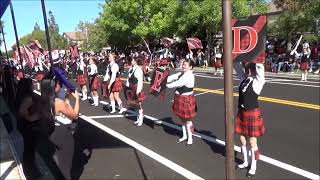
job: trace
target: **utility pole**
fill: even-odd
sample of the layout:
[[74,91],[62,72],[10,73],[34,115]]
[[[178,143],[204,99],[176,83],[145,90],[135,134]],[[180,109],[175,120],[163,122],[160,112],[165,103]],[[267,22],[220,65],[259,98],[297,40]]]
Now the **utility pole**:
[[232,34],[231,15],[232,13],[231,8],[232,0],[222,0],[223,18],[223,40],[224,52],[223,50],[224,56],[224,71],[225,69],[224,78],[224,88],[225,110],[225,125],[226,153],[226,180],[233,180],[235,179],[234,144],[233,137],[234,139],[234,125],[233,121],[234,117],[233,110],[234,110],[233,105],[233,67],[232,44]]

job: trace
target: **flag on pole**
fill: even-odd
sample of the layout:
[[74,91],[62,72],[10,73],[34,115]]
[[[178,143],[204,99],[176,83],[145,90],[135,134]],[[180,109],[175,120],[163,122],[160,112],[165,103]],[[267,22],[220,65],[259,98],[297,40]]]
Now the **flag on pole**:
[[79,46],[75,45],[70,47],[71,53],[71,62],[75,62],[73,61],[80,56],[79,53],[78,47]]
[[200,39],[196,38],[187,38],[187,42],[189,50],[190,49],[203,49],[203,46]]
[[25,45],[24,46],[23,45],[24,49],[25,52],[27,65],[31,68],[33,68],[35,66],[35,62],[36,62],[33,54],[31,50]]
[[3,15],[6,10],[6,9],[8,6],[10,2],[10,0],[1,0],[0,3],[0,19],[1,19]]
[[161,39],[162,43],[165,47],[171,47],[173,45],[174,41],[173,39],[166,37],[165,37]]
[[34,55],[34,59],[37,59],[42,53],[44,56],[44,50],[38,40],[32,40],[34,41],[30,41],[27,45],[27,46],[33,54]]
[[254,62],[261,63],[265,61],[266,53],[265,54],[266,39],[267,17],[264,15],[258,15],[254,16],[251,16],[247,18],[238,18],[232,19],[233,41],[233,61],[241,61]]

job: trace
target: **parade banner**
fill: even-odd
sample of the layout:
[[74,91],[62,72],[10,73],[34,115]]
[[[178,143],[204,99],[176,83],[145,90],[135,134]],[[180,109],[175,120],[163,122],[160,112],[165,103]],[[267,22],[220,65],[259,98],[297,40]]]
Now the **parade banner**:
[[265,51],[266,41],[267,17],[264,15],[258,15],[256,16],[251,16],[247,18],[240,18],[232,19],[233,41],[233,61],[244,61],[249,62],[264,63],[266,55]]
[[187,39],[188,48],[191,49],[203,49],[203,46],[201,40],[197,38],[187,38],[186,41]]
[[150,85],[149,92],[151,94],[155,96],[159,96],[159,94],[162,100],[164,97],[166,87],[167,79],[169,74],[169,70],[166,68],[167,69],[159,68],[155,68],[157,69],[153,71],[153,73]]

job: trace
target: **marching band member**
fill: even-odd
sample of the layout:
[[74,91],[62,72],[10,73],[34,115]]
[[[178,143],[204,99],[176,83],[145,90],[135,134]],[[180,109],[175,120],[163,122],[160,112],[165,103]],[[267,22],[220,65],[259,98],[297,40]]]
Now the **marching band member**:
[[[129,70],[128,78],[126,84],[127,89],[131,90],[126,92],[126,94],[129,101],[136,101],[139,114],[137,117],[137,120],[133,123],[136,124],[137,126],[141,126],[143,124],[143,120],[144,116],[143,115],[142,102],[145,98],[145,95],[143,89],[143,70],[139,66],[137,61],[135,58],[131,58],[131,66],[132,66]],[[130,91],[131,95],[128,94]]]
[[189,60],[184,61],[182,67],[184,71],[172,75],[168,77],[167,82],[167,88],[176,88],[174,97],[174,101],[172,107],[173,112],[181,119],[183,136],[178,141],[178,143],[182,142],[187,140],[187,145],[191,145],[193,142],[192,136],[194,128],[192,121],[192,119],[197,113],[197,108],[195,96],[193,94],[193,90],[195,81],[195,77],[193,73],[194,61],[191,59],[187,59]]
[[308,51],[306,48],[303,48],[303,52],[302,54],[300,66],[301,74],[301,81],[307,81],[307,78],[309,66],[310,61]]
[[113,53],[110,53],[109,56],[109,65],[108,65],[106,73],[104,77],[104,81],[109,81],[108,88],[110,101],[112,109],[113,110],[109,113],[114,113],[116,112],[115,107],[115,99],[117,102],[120,110],[119,113],[123,113],[125,110],[122,106],[122,101],[119,95],[120,92],[122,88],[122,84],[121,80],[119,76],[120,75],[119,71],[119,67],[117,63],[115,61],[115,56],[117,56]]
[[99,96],[97,91],[100,86],[100,81],[98,76],[98,72],[96,64],[96,59],[92,57],[90,57],[89,62],[88,70],[88,74],[90,77],[90,83],[89,85],[93,101],[93,104],[90,105],[97,106],[99,105]]
[[237,73],[240,78],[239,93],[238,106],[238,113],[236,119],[236,123],[235,132],[240,135],[240,140],[242,145],[241,150],[244,157],[244,162],[238,166],[240,169],[245,168],[249,165],[248,160],[246,144],[248,138],[250,143],[251,149],[251,165],[250,169],[247,174],[247,177],[251,177],[255,175],[256,169],[257,160],[259,159],[259,152],[257,144],[257,138],[263,135],[265,131],[265,128],[258,103],[258,98],[265,83],[264,70],[263,64],[257,63],[247,63],[245,66],[245,73],[239,61],[235,65],[235,69]]
[[86,83],[85,68],[86,66],[83,60],[83,57],[81,57],[80,60],[78,58],[77,65],[77,82],[80,87],[80,88],[82,92],[82,99],[80,100],[87,100],[87,90]]

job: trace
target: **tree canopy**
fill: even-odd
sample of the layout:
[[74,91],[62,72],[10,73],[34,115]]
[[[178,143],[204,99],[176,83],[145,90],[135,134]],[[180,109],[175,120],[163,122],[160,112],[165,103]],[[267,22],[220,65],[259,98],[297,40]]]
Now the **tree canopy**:
[[[186,37],[195,36],[205,40],[221,29],[222,19],[221,0],[134,0],[118,0],[116,1],[106,1],[106,4],[102,5],[102,11],[100,15],[89,29],[89,46],[95,50],[100,49],[107,44],[120,48],[124,48],[136,45],[145,41],[151,44],[154,39],[158,39],[165,36],[172,37],[179,37],[184,40]],[[233,2],[233,16],[247,16],[251,14],[264,13],[267,11],[267,3],[263,0],[238,0]],[[96,40],[103,40],[100,43]]]
[[319,34],[316,26],[320,19],[320,0],[293,0],[295,1],[289,0],[273,0],[277,7],[283,9],[283,12],[275,22],[271,24],[269,29],[272,30],[273,34],[289,38],[293,35],[298,33],[309,32],[313,33],[318,36],[318,40],[320,40]]

